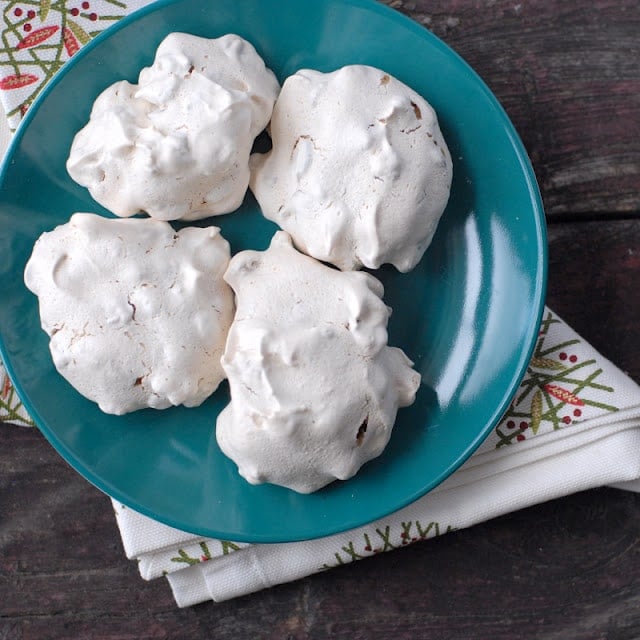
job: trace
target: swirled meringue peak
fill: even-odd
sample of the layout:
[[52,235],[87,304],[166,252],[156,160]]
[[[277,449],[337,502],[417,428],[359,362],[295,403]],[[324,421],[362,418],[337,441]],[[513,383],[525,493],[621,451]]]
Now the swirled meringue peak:
[[220,361],[234,312],[233,291],[222,278],[230,257],[229,245],[216,227],[183,229],[176,233],[167,222],[148,219],[110,219],[78,212],[68,222],[39,237],[25,269],[25,284],[38,296],[41,325],[50,337],[50,349],[55,367],[82,395],[97,403],[104,412],[118,415],[147,407],[162,409],[175,405],[197,406],[213,393],[225,376]]
[[216,39],[208,39],[182,33],[171,33],[159,44],[153,64],[140,72],[137,86],[123,80],[112,85],[102,92],[93,105],[89,122],[74,138],[67,163],[68,174],[79,184],[88,188],[94,199],[118,216],[127,217],[142,211],[160,220],[194,220],[233,211],[239,207],[247,190],[249,177],[249,157],[254,138],[267,126],[279,88],[278,81],[251,44],[237,35],[229,34]]
[[273,148],[267,154],[254,154],[251,159],[251,188],[265,216],[274,221],[290,234],[299,249],[316,258],[333,264],[343,270],[380,267],[384,263],[391,263],[401,272],[408,272],[418,263],[430,243],[448,201],[452,177],[452,161],[433,109],[420,95],[384,71],[364,65],[351,65],[327,74],[312,70],[301,70],[286,79],[275,105],[270,126]]
[[390,311],[382,300],[383,284],[364,271],[341,272],[296,251],[287,233],[278,231],[266,252],[244,251],[234,256],[224,277],[236,293],[237,310],[222,359],[231,389],[231,401],[217,418],[216,435],[221,450],[238,465],[240,474],[253,484],[269,482],[303,493],[313,492],[336,479],[351,478],[365,462],[379,455],[388,443],[398,408],[412,404],[421,378],[401,349],[387,346],[387,324]]

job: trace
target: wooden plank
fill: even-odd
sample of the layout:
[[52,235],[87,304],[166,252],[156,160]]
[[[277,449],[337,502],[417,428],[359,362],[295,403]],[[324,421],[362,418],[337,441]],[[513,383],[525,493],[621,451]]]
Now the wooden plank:
[[[218,638],[358,639],[459,638],[634,638],[640,635],[640,496],[611,489],[595,490],[541,505],[459,532],[226,603],[177,610],[164,580],[145,583],[124,556],[109,500],[70,469],[35,430],[0,424],[0,640],[95,639]],[[637,0],[534,0],[527,2],[496,0],[386,0],[431,29],[470,62],[498,96],[520,132],[537,172],[550,221],[549,234],[549,305],[606,356],[640,383],[640,298],[637,294],[640,266],[640,136],[640,11]],[[600,221],[569,222],[596,216]]]
[[214,638],[222,640],[241,638],[319,638],[357,639],[462,638],[565,637],[580,640],[602,637],[636,637],[640,625],[640,496],[611,489],[591,491],[512,514],[484,524],[255,594],[227,602],[176,610],[164,580],[145,583],[136,575],[135,564],[123,559],[109,500],[67,467],[36,430],[0,425],[0,494],[3,500],[0,530],[0,638],[27,640],[57,639],[140,640],[163,638]]
[[599,351],[640,384],[640,297],[638,293],[640,281],[640,218],[616,221],[551,224],[548,229],[549,247],[549,277],[547,299],[549,305]]
[[[526,510],[462,531],[229,602],[177,611],[165,581],[142,582],[134,563],[125,559],[109,500],[75,473],[34,429],[0,425],[0,639],[82,638],[103,639],[202,638],[360,638],[369,640],[414,637],[457,638],[569,637],[576,640],[638,636],[640,626],[640,496],[611,489],[588,492]],[[549,228],[551,277],[548,302],[600,350],[640,380],[640,312],[638,296],[628,295],[639,271],[640,220],[624,220],[608,223],[554,224]]]
[[569,217],[640,212],[640,15],[638,0],[598,0],[591,2],[558,0],[521,2],[500,0],[387,0],[386,4],[415,19],[444,40],[472,65],[498,97],[515,125],[531,158],[543,194],[547,215]]

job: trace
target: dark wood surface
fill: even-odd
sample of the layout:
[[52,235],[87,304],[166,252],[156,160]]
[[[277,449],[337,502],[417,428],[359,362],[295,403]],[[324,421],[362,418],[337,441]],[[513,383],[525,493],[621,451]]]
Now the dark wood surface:
[[[0,425],[0,640],[86,639],[137,640],[168,638],[287,638],[402,639],[409,638],[591,640],[628,640],[640,638],[640,495],[604,487],[537,506],[461,531],[233,601],[177,610],[165,581],[142,582],[133,563],[125,560],[109,500],[67,467],[36,430]],[[394,1],[387,2],[440,35],[480,73],[510,114],[531,157],[540,184],[548,216],[550,256],[548,304],[607,357],[640,383],[640,10],[637,0],[466,0]]]

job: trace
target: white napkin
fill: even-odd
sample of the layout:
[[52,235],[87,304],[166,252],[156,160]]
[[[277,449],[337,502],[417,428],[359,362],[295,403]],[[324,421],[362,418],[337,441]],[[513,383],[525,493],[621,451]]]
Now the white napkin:
[[[506,415],[473,456],[446,481],[418,501],[386,517],[347,532],[310,541],[276,544],[253,544],[199,537],[161,524],[112,500],[127,558],[137,560],[140,573],[145,581],[166,575],[178,606],[184,607],[208,600],[221,601],[243,595],[461,528],[538,503],[594,487],[608,485],[640,492],[640,387],[596,351],[550,310],[546,308],[540,334],[528,371]],[[31,424],[0,364],[0,419],[17,424]]]
[[178,605],[183,607],[207,600],[221,601],[291,581],[329,568],[472,525],[521,508],[594,487],[610,485],[640,491],[640,387],[596,351],[547,308],[532,362],[507,414],[474,455],[455,474],[423,498],[393,514],[362,527],[317,540],[277,544],[247,544],[198,537],[164,526],[114,501],[114,506],[127,557],[138,560],[141,576],[147,580],[166,575]]
[[[142,578],[149,580],[166,574],[179,607],[207,600],[222,601],[379,553],[462,528],[527,506],[604,484],[640,492],[640,388],[547,309],[534,355],[527,374],[504,419],[466,464],[435,490],[408,507],[368,525],[344,533],[312,541],[281,544],[246,544],[202,538],[167,527],[114,502],[117,519],[127,557],[138,561]],[[42,2],[39,11],[27,11],[3,1],[4,41],[0,46],[0,97],[11,127],[15,128],[37,91],[53,76],[57,68],[92,36],[149,0],[135,0],[114,4],[106,0],[91,0],[88,9],[67,12],[66,7]],[[23,425],[33,425],[0,364],[0,420]],[[0,118],[0,153],[4,153],[9,135],[7,123]]]

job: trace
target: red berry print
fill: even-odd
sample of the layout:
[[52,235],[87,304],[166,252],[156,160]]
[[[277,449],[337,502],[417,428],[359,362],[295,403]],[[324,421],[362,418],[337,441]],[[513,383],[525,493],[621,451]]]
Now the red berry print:
[[65,26],[63,30],[63,42],[68,55],[71,57],[73,55],[79,50],[80,46],[75,36],[69,28]]
[[97,21],[98,17],[96,13],[95,14],[94,12],[89,15],[89,19],[92,21]]
[[27,18],[30,19],[34,19],[36,16],[36,12],[33,10],[29,10],[27,14]]
[[529,426],[527,422],[524,421],[520,423],[519,427],[522,431],[526,430]]
[[516,426],[514,421],[513,420],[509,420],[507,423],[507,427],[510,429],[512,429]]
[[569,358],[570,362],[573,363],[577,362],[578,359],[576,355],[571,355]]
[[23,28],[25,32],[30,32],[32,28],[31,24],[29,23],[25,23],[27,24],[24,24]]
[[560,360],[566,360],[568,356],[567,355],[565,352],[561,352],[559,355]]
[[12,74],[1,79],[0,80],[0,90],[7,90],[18,89],[38,81],[38,77],[33,74],[26,74],[20,75]]
[[8,377],[5,377],[3,386],[2,391],[0,394],[0,397],[4,398],[8,398],[10,390],[10,382]]
[[562,419],[563,423],[568,424],[572,423],[571,422],[571,418],[568,416],[564,416]]
[[201,562],[205,562],[209,560],[209,557],[208,557],[204,555],[202,555],[200,559],[201,559]]
[[576,417],[580,417],[582,415],[582,411],[580,409],[576,409],[573,411],[573,415]]
[[79,15],[80,12],[78,8],[76,7],[75,7],[70,10],[70,14],[75,17]]
[[565,403],[579,406],[583,406],[584,402],[579,398],[568,390],[553,384],[549,383],[544,385],[544,389],[553,396],[558,399]]
[[86,1],[85,1],[81,3],[82,9],[86,10],[89,9],[90,5],[90,3]]
[[368,552],[372,551],[371,550],[371,547],[368,545],[364,547],[364,550]]
[[20,7],[16,7],[14,10],[14,16],[18,17],[22,16],[23,12],[23,11]]
[[521,433],[517,435],[516,438],[517,441],[524,441],[526,438],[524,434]]
[[[51,25],[49,26],[40,28],[32,32],[19,43],[16,48],[19,49],[25,49],[34,47],[47,40],[60,29],[57,25]],[[32,30],[29,22],[29,27],[28,31]]]

